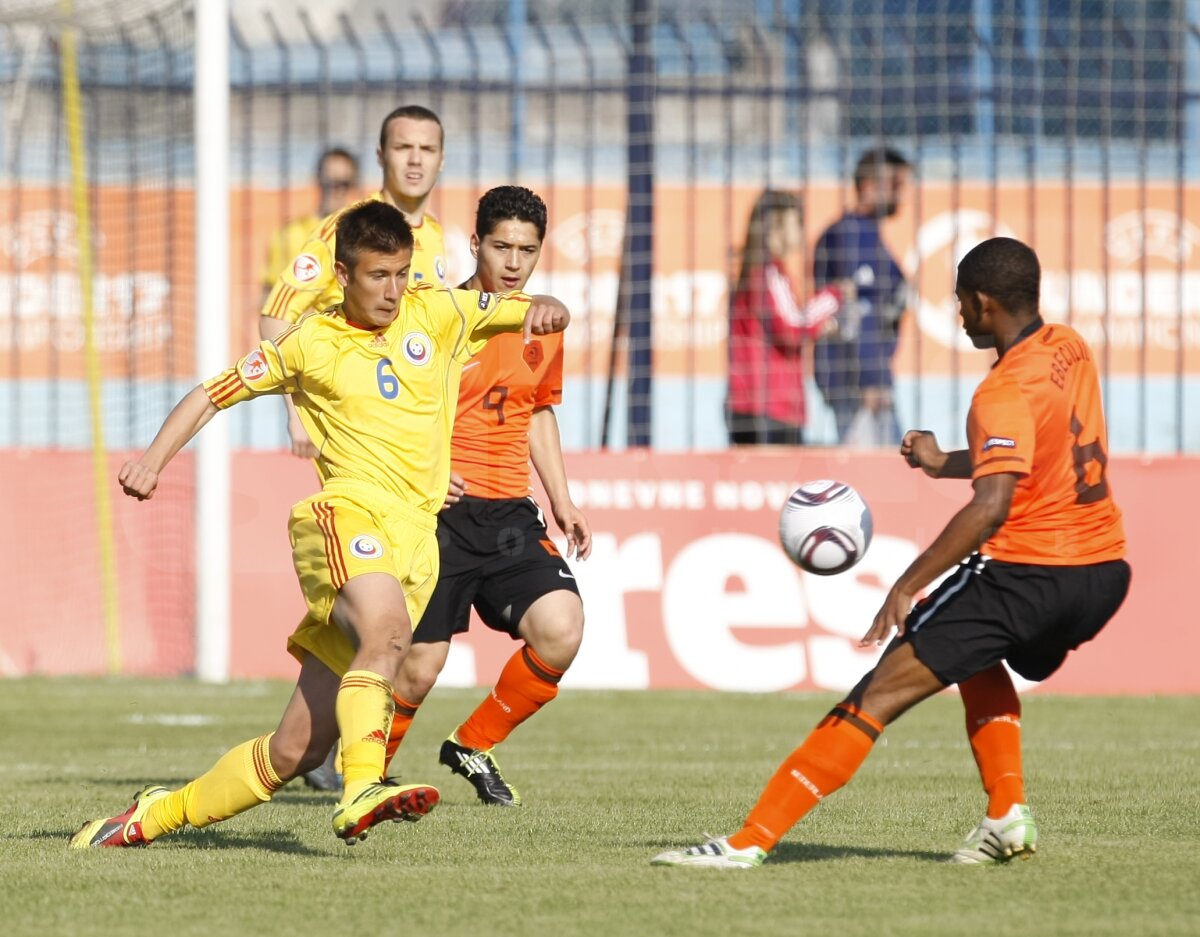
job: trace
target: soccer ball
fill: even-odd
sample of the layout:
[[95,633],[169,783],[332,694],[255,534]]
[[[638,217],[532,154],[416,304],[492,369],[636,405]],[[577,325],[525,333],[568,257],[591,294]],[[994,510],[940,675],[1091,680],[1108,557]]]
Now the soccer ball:
[[779,524],[779,536],[784,552],[803,570],[818,575],[831,575],[847,571],[862,559],[871,541],[873,530],[873,520],[869,507],[855,489],[841,482],[830,480],[818,480],[803,484],[789,497],[781,512]]

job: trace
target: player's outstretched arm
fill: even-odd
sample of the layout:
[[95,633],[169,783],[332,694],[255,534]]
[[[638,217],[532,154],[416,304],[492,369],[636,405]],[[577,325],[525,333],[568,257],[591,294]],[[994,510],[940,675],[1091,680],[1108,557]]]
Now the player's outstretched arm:
[[558,525],[567,538],[567,555],[584,561],[590,554],[592,536],[589,522],[570,497],[557,420],[552,407],[537,407],[533,412],[529,432],[530,457],[550,501],[551,511]]
[[920,468],[929,476],[935,478],[946,478],[967,479],[973,476],[969,450],[957,450],[948,452],[941,450],[937,443],[935,433],[923,430],[910,430],[905,434],[900,447],[900,453],[910,467]]
[[914,560],[892,587],[868,631],[859,642],[860,646],[884,643],[895,628],[897,637],[904,633],[905,622],[918,594],[944,572],[978,549],[1007,519],[1018,476],[1010,473],[999,473],[975,479],[973,499],[955,514],[932,544]]
[[151,444],[139,459],[126,462],[121,468],[118,479],[126,495],[142,500],[152,497],[158,483],[159,474],[179,450],[183,448],[218,411],[211,401],[203,386],[199,384],[172,409]]
[[531,296],[531,301],[525,316],[523,334],[527,344],[533,335],[541,335],[565,331],[570,319],[570,314],[565,304],[552,296],[544,295]]

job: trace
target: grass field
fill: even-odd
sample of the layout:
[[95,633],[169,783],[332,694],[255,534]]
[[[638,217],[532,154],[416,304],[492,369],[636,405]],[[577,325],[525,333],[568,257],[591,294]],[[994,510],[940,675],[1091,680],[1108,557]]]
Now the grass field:
[[1042,837],[1036,860],[998,868],[958,868],[942,862],[984,809],[955,696],[933,699],[890,729],[855,781],[793,830],[765,867],[745,872],[652,868],[646,862],[656,851],[734,830],[768,775],[834,698],[818,696],[568,692],[505,744],[500,760],[527,800],[519,811],[484,808],[467,785],[436,764],[437,744],[480,696],[476,691],[437,691],[422,709],[398,762],[405,779],[439,784],[444,802],[420,824],[387,825],[353,849],[337,841],[329,830],[330,801],[293,783],[268,804],[223,825],[177,834],[143,850],[66,851],[66,838],[87,818],[124,809],[132,792],[148,781],[179,783],[204,770],[228,746],[272,727],[290,688],[275,682],[213,687],[185,681],[0,680],[0,906],[7,935],[273,935],[277,934],[516,935],[991,935],[995,934],[1140,935],[1200,933],[1200,698],[1095,699],[1036,697],[1025,700],[1027,783]]

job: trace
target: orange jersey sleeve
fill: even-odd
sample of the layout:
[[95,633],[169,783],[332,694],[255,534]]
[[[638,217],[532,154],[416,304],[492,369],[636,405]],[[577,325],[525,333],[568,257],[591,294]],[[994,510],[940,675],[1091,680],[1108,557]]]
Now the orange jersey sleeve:
[[1098,377],[1091,352],[1082,336],[1065,325],[1044,325],[1009,350],[975,392],[968,418],[968,436],[974,479],[1001,472],[1019,475],[1008,519],[981,551],[1001,561],[1047,565],[1082,565],[1122,558],[1126,549],[1121,514],[1114,501],[1107,475],[1107,435]]
[[464,365],[451,447],[452,467],[466,479],[468,495],[497,499],[526,497],[531,491],[528,431],[533,411],[538,407],[562,403],[563,342],[561,334],[537,336],[526,346],[520,333],[503,333],[488,340],[481,352]]

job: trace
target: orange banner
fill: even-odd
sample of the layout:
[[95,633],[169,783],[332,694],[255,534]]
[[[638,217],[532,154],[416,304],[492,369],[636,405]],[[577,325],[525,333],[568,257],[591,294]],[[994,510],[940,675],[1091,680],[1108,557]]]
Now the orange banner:
[[[929,480],[891,455],[805,449],[668,455],[639,452],[567,454],[573,494],[595,529],[594,556],[574,566],[586,608],[584,646],[564,686],[631,688],[681,687],[755,691],[848,689],[876,658],[856,647],[890,584],[970,494],[966,482]],[[1108,464],[1115,494],[1125,513],[1134,584],[1125,605],[1099,638],[1076,652],[1043,689],[1071,693],[1200,693],[1200,636],[1186,607],[1173,599],[1194,573],[1189,544],[1200,516],[1192,502],[1169,495],[1189,490],[1200,469],[1200,460],[1183,458],[1144,460],[1117,457]],[[10,530],[34,532],[34,538],[6,537],[0,558],[9,574],[10,609],[0,621],[0,673],[98,673],[105,667],[93,516],[85,499],[46,498],[46,491],[88,491],[86,457],[63,452],[28,452],[0,462]],[[290,504],[316,488],[311,466],[286,454],[240,453],[234,461],[232,671],[238,677],[294,677],[296,669],[283,644],[305,608],[291,567],[286,522]],[[169,468],[157,497],[143,505],[118,496],[116,520],[124,659],[130,673],[187,673],[192,663],[192,482],[190,458],[185,454]],[[846,574],[824,578],[801,573],[785,558],[776,541],[777,509],[798,482],[833,477],[856,486],[873,509],[876,536],[863,562]],[[490,684],[514,645],[477,624],[454,645],[443,682],[459,685]]]
[[[927,182],[911,191],[898,216],[885,224],[885,236],[915,286],[913,309],[903,326],[897,371],[924,375],[985,370],[988,358],[972,350],[959,331],[952,289],[956,260],[980,239],[999,234],[1019,237],[1038,249],[1043,265],[1043,309],[1049,319],[1073,322],[1104,357],[1107,368],[1115,374],[1194,374],[1200,364],[1200,228],[1188,219],[1200,217],[1200,189],[1163,184],[962,183]],[[95,227],[97,333],[108,376],[152,377],[190,372],[193,281],[205,271],[194,269],[191,192],[97,188]],[[654,363],[658,374],[724,377],[728,279],[735,271],[749,213],[758,189],[664,186],[655,190]],[[0,377],[77,379],[83,375],[75,226],[66,191],[54,189],[0,190],[12,213],[0,227]],[[551,209],[546,249],[531,288],[563,297],[575,315],[566,365],[568,374],[603,374],[611,344],[624,230],[625,192],[617,186],[552,185],[540,188]],[[231,194],[232,236],[211,250],[230,250],[234,273],[229,310],[202,310],[201,319],[225,313],[233,317],[231,360],[257,341],[257,315],[263,296],[261,272],[270,235],[286,220],[313,210],[313,192],[242,189]],[[479,187],[446,184],[435,190],[432,206],[445,225],[449,279],[455,283],[473,270],[468,245]],[[805,190],[808,245],[842,211],[847,187],[823,184]],[[808,290],[804,255],[792,260],[798,290]]]

